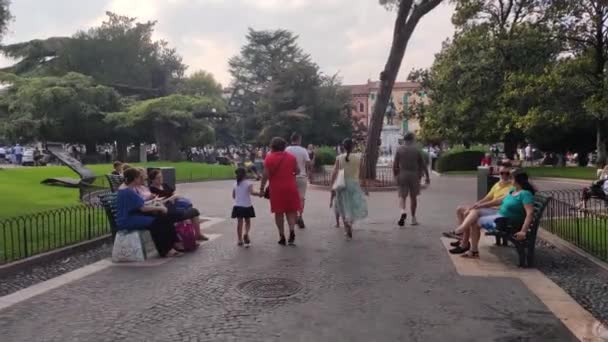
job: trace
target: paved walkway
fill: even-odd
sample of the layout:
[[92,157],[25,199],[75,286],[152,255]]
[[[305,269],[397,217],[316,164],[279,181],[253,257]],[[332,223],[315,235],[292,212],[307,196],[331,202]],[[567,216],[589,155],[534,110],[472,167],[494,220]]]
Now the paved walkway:
[[[329,197],[326,192],[310,190],[307,215],[308,228],[297,232],[297,247],[281,247],[276,244],[277,236],[265,201],[257,200],[255,204],[259,218],[254,221],[251,249],[236,248],[234,223],[227,220],[209,227],[206,232],[219,236],[196,252],[182,258],[136,266],[110,266],[85,277],[0,310],[1,341],[371,341],[573,341],[577,340],[552,312],[517,278],[464,276],[458,273],[438,235],[452,226],[455,206],[463,201],[463,194],[470,194],[468,200],[473,200],[474,181],[449,177],[434,179],[433,185],[422,195],[418,227],[396,228],[395,193],[373,193],[369,200],[371,217],[356,228],[353,241],[346,241],[340,230],[333,228],[333,217],[328,207]],[[180,186],[180,191],[192,198],[205,215],[226,218],[230,212],[230,182],[211,182]],[[290,292],[298,292],[288,297],[268,298]],[[287,280],[279,287],[274,283],[277,278]]]

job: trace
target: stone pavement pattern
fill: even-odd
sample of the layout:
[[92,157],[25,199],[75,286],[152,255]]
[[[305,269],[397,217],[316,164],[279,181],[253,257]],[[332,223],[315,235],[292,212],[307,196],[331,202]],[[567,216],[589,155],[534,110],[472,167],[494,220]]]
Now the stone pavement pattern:
[[[463,201],[462,194],[470,193],[469,200],[473,200],[472,182],[440,178],[422,195],[419,227],[396,228],[395,193],[374,193],[370,198],[370,218],[356,227],[353,241],[345,241],[340,230],[333,228],[333,216],[328,207],[329,193],[310,190],[306,217],[308,228],[297,232],[297,247],[281,247],[276,244],[277,235],[265,201],[255,200],[258,217],[254,222],[251,249],[236,248],[234,223],[229,220],[209,228],[207,232],[223,234],[220,238],[206,244],[196,253],[152,267],[111,267],[98,273],[0,311],[1,341],[281,341],[572,341],[577,340],[520,281],[515,279],[463,277],[457,274],[439,239],[440,232],[452,227],[454,206]],[[191,198],[206,216],[228,217],[231,208],[230,181],[182,185],[180,191]],[[299,285],[296,295],[280,298],[259,298],[246,293],[248,280],[280,278],[296,281]]]

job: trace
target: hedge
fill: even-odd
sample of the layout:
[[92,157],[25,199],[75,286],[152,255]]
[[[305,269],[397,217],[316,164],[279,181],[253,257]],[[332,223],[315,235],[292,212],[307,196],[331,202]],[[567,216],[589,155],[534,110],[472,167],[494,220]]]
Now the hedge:
[[319,148],[318,148],[315,154],[315,168],[319,168],[325,165],[331,165],[335,164],[337,154],[334,147],[324,146]]
[[439,157],[436,163],[436,168],[438,172],[459,171],[463,171],[476,170],[485,154],[485,152],[477,150],[469,150],[465,151],[448,151]]

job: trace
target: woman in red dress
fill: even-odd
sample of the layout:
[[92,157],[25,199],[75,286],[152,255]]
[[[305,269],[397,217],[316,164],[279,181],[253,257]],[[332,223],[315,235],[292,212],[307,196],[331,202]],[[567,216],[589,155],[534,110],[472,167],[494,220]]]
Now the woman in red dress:
[[295,231],[294,229],[297,217],[297,212],[301,209],[301,205],[295,177],[299,172],[296,160],[293,156],[285,152],[287,144],[285,140],[281,138],[273,138],[271,142],[271,153],[268,154],[264,162],[264,174],[261,182],[260,193],[263,194],[267,180],[270,182],[269,190],[271,211],[275,216],[275,220],[280,236],[279,244],[285,245],[286,241],[284,231],[284,222],[286,217],[290,233],[288,243],[295,246]]

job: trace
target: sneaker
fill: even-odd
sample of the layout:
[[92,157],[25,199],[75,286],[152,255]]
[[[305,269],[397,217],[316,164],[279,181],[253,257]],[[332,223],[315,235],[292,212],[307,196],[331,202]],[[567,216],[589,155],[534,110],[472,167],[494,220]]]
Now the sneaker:
[[241,241],[240,241],[236,244],[240,247],[244,245],[245,244]]
[[450,243],[450,246],[455,247],[460,246],[460,241],[458,240],[459,241],[454,241]]
[[416,217],[412,217],[411,221],[411,225],[413,226],[417,226],[418,225],[418,221],[417,221]]
[[297,220],[296,224],[297,224],[300,229],[305,229],[306,227],[302,217],[299,217]]
[[449,253],[454,254],[462,254],[468,251],[469,251],[470,247],[469,246],[465,247],[458,246],[454,248],[449,250]]
[[286,242],[285,237],[280,237],[282,238],[278,241],[278,245],[279,244],[283,246],[287,245],[286,244]]
[[290,232],[288,243],[290,246],[294,246],[295,244],[295,232]]
[[249,247],[249,246],[251,242],[248,235],[246,233],[243,238],[245,246],[248,247]]
[[405,221],[407,217],[407,214],[403,213],[400,218],[398,222],[398,224],[401,228],[402,227],[405,225]]
[[442,235],[447,238],[453,238],[451,239],[461,240],[462,238],[462,234],[463,233],[459,234],[454,231],[449,231],[451,232],[443,232]]

